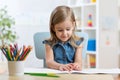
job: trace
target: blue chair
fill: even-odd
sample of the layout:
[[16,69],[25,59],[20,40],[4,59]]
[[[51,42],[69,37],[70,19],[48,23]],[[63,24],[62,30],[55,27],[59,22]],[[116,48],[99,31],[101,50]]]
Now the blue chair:
[[[38,32],[34,34],[34,42],[35,50],[35,54],[38,59],[43,59],[44,61],[44,67],[46,67],[45,60],[45,47],[43,43],[41,42],[44,40],[49,38],[50,37],[50,33],[48,32]],[[85,61],[86,57],[86,53],[88,40],[88,36],[87,33],[83,32],[76,32],[76,36],[77,35],[84,38],[83,46],[84,46],[82,53],[82,57]]]

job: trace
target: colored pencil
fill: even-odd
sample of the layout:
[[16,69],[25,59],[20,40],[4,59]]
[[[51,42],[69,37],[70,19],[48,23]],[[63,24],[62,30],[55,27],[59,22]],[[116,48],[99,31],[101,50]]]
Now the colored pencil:
[[58,78],[59,76],[55,74],[51,73],[23,73],[26,74],[33,76],[38,76],[49,77],[53,77]]
[[19,50],[18,47],[18,45],[16,44],[13,45],[15,46],[10,45],[6,47],[2,47],[1,50],[4,55],[8,61],[18,61],[25,60],[28,55],[32,49],[32,47],[30,46],[26,47],[24,44],[22,49],[22,46]]

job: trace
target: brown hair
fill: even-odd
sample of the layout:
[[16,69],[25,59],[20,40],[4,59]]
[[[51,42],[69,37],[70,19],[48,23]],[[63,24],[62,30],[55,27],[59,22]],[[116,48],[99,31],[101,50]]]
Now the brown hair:
[[[57,36],[55,35],[54,26],[57,24],[62,22],[66,20],[66,18],[72,19],[70,20],[73,22],[75,22],[75,17],[73,11],[70,7],[66,6],[59,6],[55,8],[51,14],[50,19],[50,24],[49,22],[50,30],[51,38],[49,40],[53,46],[58,40]],[[75,40],[79,40],[80,38],[77,37],[74,33],[76,25],[76,22],[75,24],[72,36],[71,35],[70,41],[73,46],[76,46],[75,41]]]

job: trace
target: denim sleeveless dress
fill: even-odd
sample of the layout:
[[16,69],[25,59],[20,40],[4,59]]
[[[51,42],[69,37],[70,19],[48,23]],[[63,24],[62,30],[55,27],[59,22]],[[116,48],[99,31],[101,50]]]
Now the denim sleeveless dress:
[[[67,42],[63,44],[59,41],[53,46],[50,45],[50,41],[49,43],[46,39],[45,41],[44,39],[43,44],[47,44],[51,46],[53,50],[54,58],[55,61],[59,63],[64,64],[73,63],[74,61],[75,54],[76,50],[76,48],[72,47],[72,46],[68,40]],[[83,39],[78,40],[80,41],[76,41],[76,45],[80,45],[83,41]]]

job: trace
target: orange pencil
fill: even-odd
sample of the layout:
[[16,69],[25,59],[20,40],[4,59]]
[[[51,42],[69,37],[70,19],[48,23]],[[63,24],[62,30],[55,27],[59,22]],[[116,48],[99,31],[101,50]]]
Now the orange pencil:
[[29,50],[29,48],[26,48],[26,49],[22,55],[21,56],[20,60],[23,60],[24,58],[24,57]]
[[25,54],[27,55],[25,55],[23,60],[25,60],[32,49],[32,47],[30,46],[28,46],[29,48],[28,52]]

